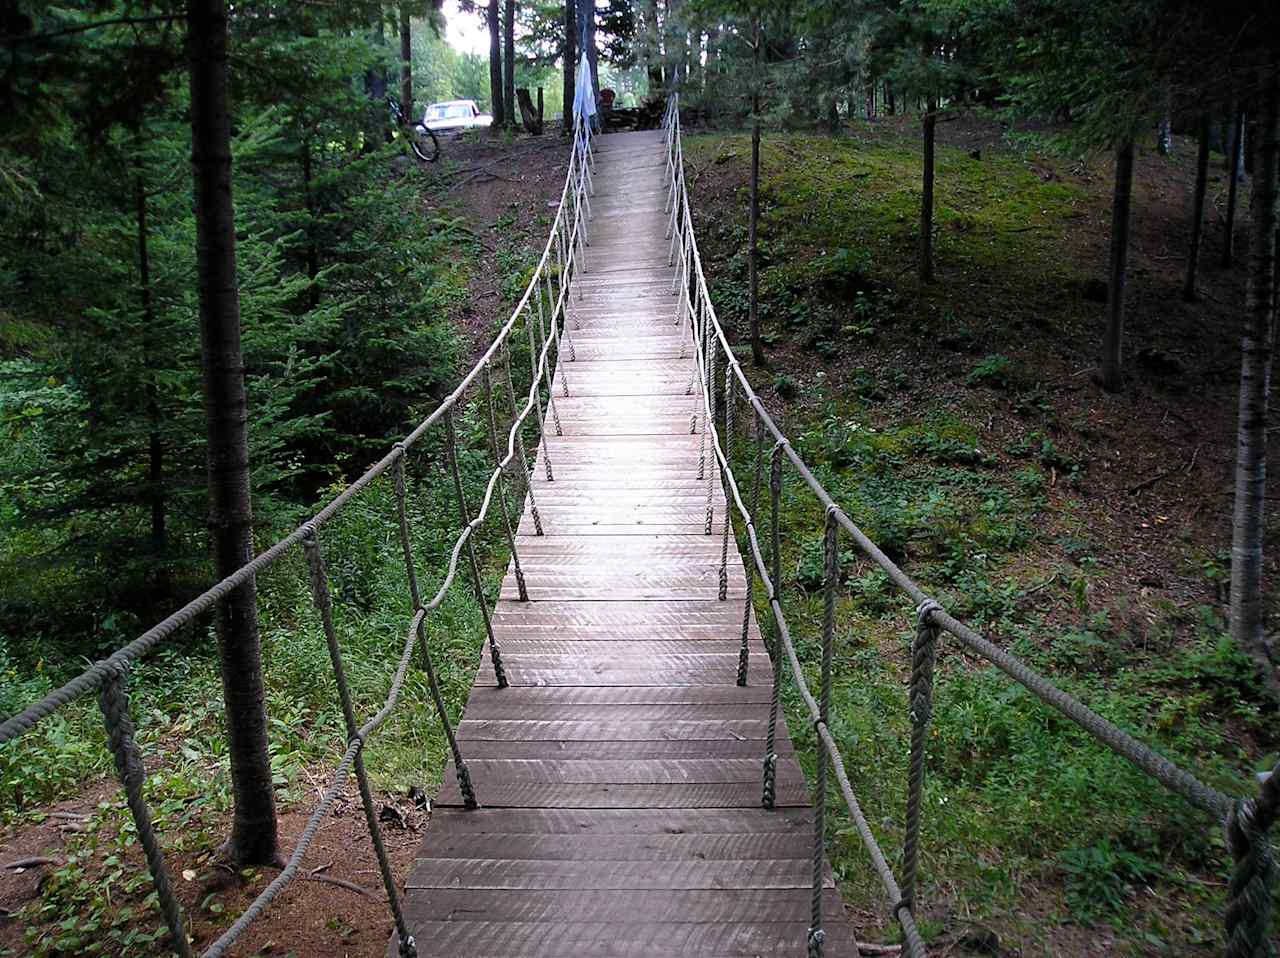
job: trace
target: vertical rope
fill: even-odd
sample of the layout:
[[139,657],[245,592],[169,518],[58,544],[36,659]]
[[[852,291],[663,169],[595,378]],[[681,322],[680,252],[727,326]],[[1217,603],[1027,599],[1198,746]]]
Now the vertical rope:
[[942,608],[932,600],[927,600],[917,608],[917,624],[913,647],[909,702],[912,730],[903,861],[902,904],[914,913],[917,883],[926,743],[932,708],[933,676],[939,628],[931,623],[931,615]]
[[[737,685],[746,686],[749,666],[749,629],[753,599],[755,572],[755,563],[752,557],[748,556],[745,566],[746,584],[737,677]],[[749,406],[751,413],[755,446],[755,460],[750,509],[750,513],[753,522],[758,513],[763,461],[763,435],[761,422],[753,406]]]
[[[728,585],[728,553],[729,541],[732,528],[731,514],[728,503],[729,497],[729,474],[732,468],[732,454],[734,422],[734,399],[732,365],[726,361],[725,370],[725,392],[724,415],[725,438],[723,446],[725,465],[723,471],[723,483],[725,498],[724,523],[719,574],[718,601],[726,601]],[[746,685],[746,678],[740,669],[738,679],[738,685]]]
[[1277,808],[1280,803],[1280,774],[1274,771],[1263,781],[1258,797],[1238,800],[1231,809],[1225,824],[1225,834],[1234,865],[1228,888],[1226,921],[1228,958],[1272,958],[1274,953],[1268,928],[1271,909],[1275,869],[1271,845],[1268,833],[1277,816]]
[[516,545],[516,537],[507,502],[504,483],[505,471],[501,465],[502,457],[498,437],[495,404],[490,366],[484,365],[485,401],[487,407],[491,442],[498,474],[496,493],[500,507],[518,589],[519,598],[522,603],[528,601],[527,589]]
[[[716,359],[717,353],[711,336],[707,335],[705,340],[706,344],[706,374],[705,385],[707,405],[705,429],[703,433],[711,433],[716,420]],[[716,464],[711,462],[712,469],[706,470],[707,487],[704,535],[712,535],[713,515],[713,496],[717,472]],[[704,450],[709,444],[709,455],[715,460],[714,442],[704,434],[703,441]],[[705,458],[708,453],[704,451],[703,460],[700,464],[699,478],[703,478],[703,468],[706,464]]]
[[181,908],[171,885],[159,841],[143,791],[146,775],[141,755],[136,744],[134,727],[129,711],[124,666],[117,666],[99,690],[99,705],[102,712],[109,746],[150,871],[164,921],[170,932],[174,949],[183,958],[191,958],[192,953]]
[[[549,364],[540,362],[542,350],[548,345],[541,313],[541,300],[539,298],[538,324],[536,338],[531,314],[526,315],[525,323],[528,335],[531,354],[534,358],[534,378],[533,389],[540,436],[546,435],[541,403],[541,389],[544,380],[548,391],[548,407],[552,415],[557,436],[562,436],[563,432],[556,405]],[[548,481],[554,481],[549,458],[544,457]]]
[[[512,421],[514,432],[514,442],[520,464],[523,485],[517,489],[517,496],[522,492],[528,496],[530,513],[534,523],[536,536],[544,535],[541,517],[534,496],[531,477],[532,469],[529,463],[524,446],[521,425],[518,421],[519,414],[515,396],[510,360],[510,350],[507,346],[503,351],[503,358],[505,369],[505,385],[508,398],[512,411]],[[546,443],[544,441],[542,449],[548,481],[552,481],[551,463]]]
[[[775,638],[771,654],[773,668],[769,718],[766,742],[766,756],[764,761],[763,806],[770,809],[775,808],[776,788],[776,730],[778,721],[783,648],[774,626]],[[782,445],[779,441],[773,447],[770,459],[770,492],[771,502],[770,535],[771,550],[770,563],[771,593],[768,598],[771,606],[780,609],[781,593],[780,562],[780,512],[782,481]]]
[[309,579],[314,604],[320,615],[347,731],[347,744],[360,743],[353,762],[366,820],[397,934],[402,958],[416,958],[416,944],[406,925],[396,884],[386,852],[362,755],[363,741],[360,735],[335,629],[326,572],[316,530],[308,527],[302,541],[309,569]]
[[[454,758],[458,782],[467,808],[472,809],[478,807],[468,772],[455,736],[454,731],[440,692],[426,633],[425,616],[419,619],[417,627],[417,637],[423,653],[424,665],[433,701]],[[404,509],[403,483],[399,483],[397,491],[400,519],[401,541],[415,613],[423,609],[417,583],[414,562]]]
[[[829,727],[836,594],[839,580],[837,507],[833,504],[827,508],[824,535],[824,608],[822,642],[822,656],[818,727]],[[817,743],[812,874],[811,924],[809,931],[808,947],[810,958],[822,958],[825,933],[823,929],[822,892],[825,839],[825,814],[828,756],[824,743],[820,739]]]
[[[493,628],[473,539],[470,535],[467,540],[468,563],[472,574],[474,592],[482,613],[488,640],[493,667],[498,688],[505,689],[508,685],[499,647]],[[451,406],[445,417],[447,441],[446,446],[446,456],[457,497],[460,521],[463,528],[471,525],[471,519],[459,468],[454,410]]]

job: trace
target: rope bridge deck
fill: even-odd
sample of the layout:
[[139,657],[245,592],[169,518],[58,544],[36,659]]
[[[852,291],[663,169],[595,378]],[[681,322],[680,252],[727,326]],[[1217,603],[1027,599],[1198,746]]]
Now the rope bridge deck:
[[[747,685],[736,684],[747,584],[734,548],[723,601],[719,591],[725,500],[712,468],[698,476],[700,436],[689,429],[701,390],[689,391],[697,365],[677,323],[667,228],[664,134],[645,132],[602,137],[597,148],[591,241],[567,323],[576,360],[561,365],[553,391],[563,436],[548,426],[533,471],[532,498],[544,534],[538,535],[527,501],[516,548],[529,601],[521,602],[515,568],[509,568],[491,620],[509,687],[500,689],[487,652],[456,734],[481,808],[468,811],[451,763],[428,833],[406,883],[405,916],[420,955],[479,956],[800,955],[810,926],[813,810],[784,726],[779,727],[776,810],[761,808],[761,775],[770,710],[771,666],[751,613]],[[826,955],[857,955],[833,888],[828,891]],[[714,519],[709,535],[704,520],[709,489]]]

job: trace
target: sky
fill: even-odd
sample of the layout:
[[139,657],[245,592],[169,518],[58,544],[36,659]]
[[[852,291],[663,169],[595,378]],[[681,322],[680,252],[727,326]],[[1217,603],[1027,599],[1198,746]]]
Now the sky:
[[445,38],[449,45],[462,52],[488,55],[489,45],[488,32],[479,14],[464,14],[459,11],[457,0],[445,0],[442,10],[446,21]]

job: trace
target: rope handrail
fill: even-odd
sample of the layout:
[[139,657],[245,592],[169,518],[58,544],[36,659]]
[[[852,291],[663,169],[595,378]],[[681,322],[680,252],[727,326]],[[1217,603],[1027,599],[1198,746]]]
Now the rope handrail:
[[[193,955],[181,907],[173,892],[143,790],[145,773],[129,713],[125,682],[128,666],[301,543],[306,556],[313,602],[319,612],[347,728],[348,743],[283,870],[203,954],[203,958],[220,958],[295,877],[323,819],[354,771],[403,958],[416,957],[416,946],[405,922],[362,758],[364,744],[394,713],[416,645],[420,645],[432,699],[451,751],[460,790],[468,809],[479,804],[439,688],[425,627],[427,616],[441,605],[456,581],[460,557],[467,550],[473,588],[485,622],[498,687],[507,687],[472,540],[498,499],[522,602],[529,598],[522,575],[503,481],[514,468],[521,478],[514,488],[517,503],[527,495],[538,536],[543,534],[530,483],[530,468],[522,432],[534,410],[539,437],[544,431],[542,386],[559,435],[561,429],[552,389],[551,366],[560,374],[564,395],[570,395],[559,351],[570,289],[582,271],[581,258],[587,244],[594,157],[589,126],[578,119],[560,199],[543,251],[522,295],[491,344],[450,393],[428,416],[350,485],[289,534],[126,645],[0,724],[0,745],[18,739],[43,718],[97,689],[112,751],[175,948],[182,958]],[[386,698],[377,713],[358,726],[342,662],[319,537],[321,528],[389,469],[394,480],[395,507],[409,593],[414,610]],[[458,501],[461,528],[450,550],[445,573],[430,600],[421,601],[409,530],[404,463],[408,450],[443,419],[445,428],[445,450]],[[483,384],[494,461],[476,515],[470,516],[457,463],[455,413],[470,388]],[[515,332],[523,316],[530,350],[530,384],[522,404],[517,404],[510,359]],[[493,376],[502,379],[511,418],[503,456],[499,441]],[[550,459],[544,456],[548,481],[552,480]],[[564,328],[573,361],[572,340]]]
[[[711,485],[718,471],[728,507],[741,517],[750,575],[760,575],[777,633],[776,660],[782,652],[820,741],[815,831],[821,830],[826,760],[832,761],[840,791],[900,922],[909,955],[922,958],[927,952],[913,920],[920,827],[925,734],[931,713],[933,660],[940,631],[955,637],[968,650],[992,664],[1146,774],[1222,822],[1235,864],[1227,910],[1228,954],[1233,958],[1260,958],[1271,953],[1266,927],[1271,904],[1272,871],[1268,830],[1280,811],[1280,774],[1266,774],[1256,797],[1237,798],[1213,788],[1109,721],[950,614],[874,544],[827,491],[773,419],[746,376],[716,315],[694,231],[683,166],[678,92],[670,95],[664,118],[671,260],[682,288],[677,317],[694,346],[700,398],[693,420],[702,417],[717,469],[705,476]],[[912,744],[902,887],[897,882],[857,802],[826,720],[825,704],[830,683],[831,621],[824,622],[823,694],[816,699],[807,685],[779,597],[777,525],[781,483],[778,468],[785,458],[824,510],[827,540],[843,529],[896,586],[910,596],[918,609],[911,679]],[[757,475],[762,435],[772,436],[774,565],[771,572],[758,538],[754,517],[745,504],[716,423],[716,359],[722,355],[725,363],[725,432],[731,439],[735,384],[751,410],[757,431]],[[818,883],[815,878],[814,925],[810,930],[810,956],[821,956],[822,933]],[[837,581],[835,566],[823,569],[829,611]],[[765,755],[765,805],[771,804],[772,756]],[[705,532],[711,533],[710,485]],[[745,622],[740,662],[745,663],[747,652]],[[752,602],[749,576],[746,604]],[[775,685],[780,663],[775,660]]]

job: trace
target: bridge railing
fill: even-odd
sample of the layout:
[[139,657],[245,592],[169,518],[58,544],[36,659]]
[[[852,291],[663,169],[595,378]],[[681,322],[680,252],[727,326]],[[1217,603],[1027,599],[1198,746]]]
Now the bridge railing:
[[[496,504],[522,602],[529,598],[516,547],[516,528],[526,499],[537,536],[544,534],[530,479],[532,464],[525,447],[526,425],[541,438],[549,417],[557,435],[561,432],[551,369],[561,370],[561,345],[575,358],[571,334],[564,322],[570,291],[579,272],[588,234],[594,158],[590,126],[577,119],[559,205],[544,248],[523,295],[483,355],[439,406],[382,458],[298,528],[155,626],[24,710],[0,722],[0,745],[17,740],[42,720],[91,692],[97,692],[110,747],[176,952],[184,958],[194,954],[143,792],[145,773],[131,718],[125,679],[129,666],[160,646],[239,587],[301,548],[307,564],[310,592],[321,621],[345,723],[348,744],[282,871],[203,954],[203,958],[221,957],[293,879],[320,825],[354,773],[403,958],[414,958],[418,952],[404,920],[398,888],[386,854],[362,756],[364,745],[395,711],[416,646],[420,651],[433,703],[450,748],[464,802],[474,808],[479,802],[440,692],[424,623],[453,587],[464,555],[475,599],[482,612],[497,685],[508,686],[472,540]],[[393,479],[396,521],[413,611],[385,700],[377,713],[360,725],[347,682],[333,615],[321,540],[322,528],[383,475]],[[452,546],[445,575],[434,595],[424,601],[419,585],[410,534],[405,467],[406,454],[430,432],[441,434],[457,501],[460,530]],[[458,467],[455,417],[464,400],[481,394],[486,407],[493,464],[477,511],[471,515]],[[512,346],[528,344],[530,386],[518,403],[511,365]],[[543,463],[548,481],[553,479],[553,464],[543,449]],[[498,420],[511,418],[503,442]],[[568,379],[560,375],[562,394],[569,395]],[[507,495],[514,501],[515,525]]]
[[[773,681],[769,726],[762,776],[762,805],[773,807],[776,755],[773,750],[784,659],[817,735],[811,924],[807,944],[811,958],[820,958],[823,948],[822,895],[825,809],[829,767],[901,927],[908,955],[924,958],[927,949],[915,922],[926,742],[932,711],[934,665],[938,642],[943,632],[994,666],[1156,781],[1208,813],[1223,826],[1233,862],[1225,920],[1228,958],[1261,958],[1272,955],[1269,932],[1273,871],[1269,831],[1280,809],[1280,774],[1264,773],[1258,794],[1241,798],[1218,791],[1147,746],[948,613],[870,540],[820,483],[769,414],[744,373],[716,316],[695,235],[685,179],[678,93],[671,94],[664,117],[671,264],[677,268],[672,293],[678,297],[676,322],[682,325],[683,349],[693,349],[696,370],[687,391],[691,398],[691,431],[701,432],[698,478],[707,482],[705,533],[712,535],[714,484],[720,483],[729,510],[738,514],[744,534],[747,582],[737,683],[746,684],[749,628],[755,577],[759,576],[774,624]],[[829,726],[840,537],[844,533],[917,605],[908,702],[911,733],[900,882],[861,810]],[[808,685],[782,608],[779,513],[784,465],[793,471],[824,511],[823,614],[819,692],[815,698]],[[755,451],[749,506],[744,499],[721,436],[733,438],[738,392],[751,414]],[[770,502],[768,559],[756,527],[767,447]],[[725,600],[732,514],[723,517],[719,599]],[[723,363],[723,385],[716,369]]]

